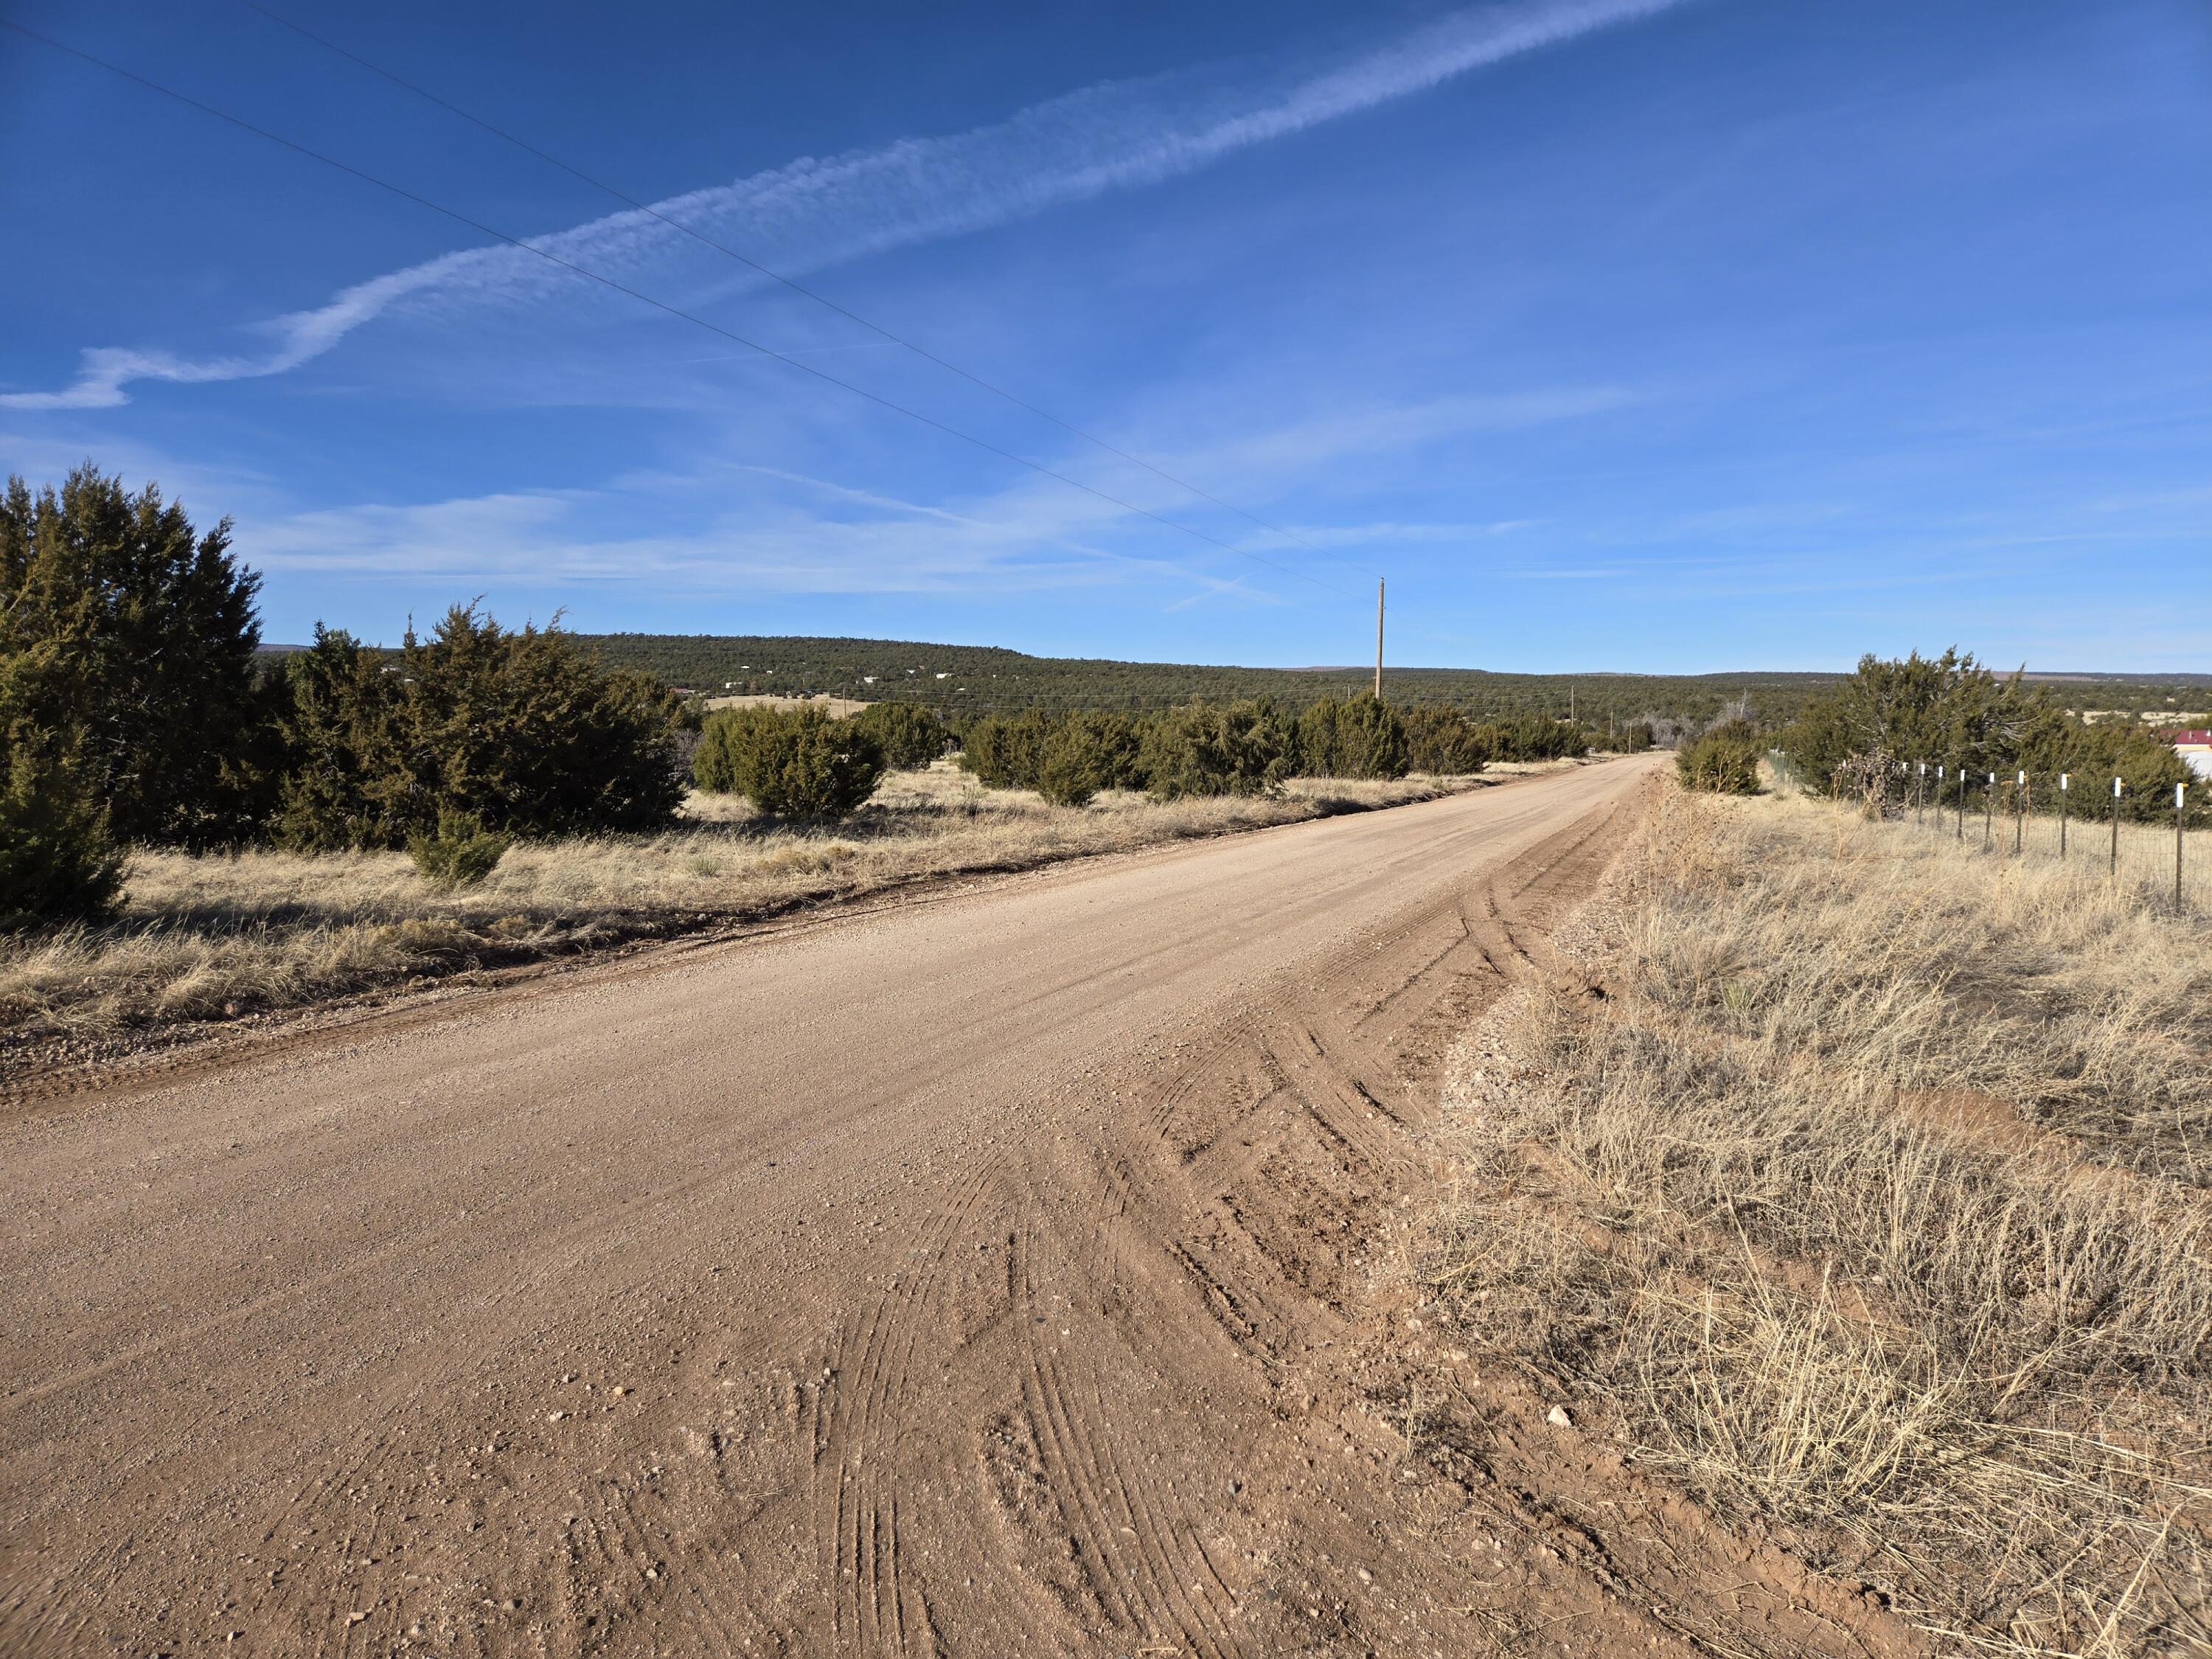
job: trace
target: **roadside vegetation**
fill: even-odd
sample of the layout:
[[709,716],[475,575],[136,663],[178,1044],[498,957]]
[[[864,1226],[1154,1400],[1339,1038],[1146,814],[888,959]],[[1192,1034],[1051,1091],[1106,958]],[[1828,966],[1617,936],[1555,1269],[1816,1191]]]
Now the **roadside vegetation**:
[[[1296,714],[1265,698],[1192,705],[1149,715],[1097,709],[987,716],[958,727],[962,764],[992,786],[1035,789],[1060,804],[1076,805],[1106,789],[1146,790],[1158,799],[1263,793],[1289,777],[1376,781],[1420,773],[1437,776],[1471,776],[1498,763],[1531,763],[1580,757],[1595,747],[1589,733],[1559,721],[1475,722],[1443,708],[1401,708],[1367,697],[1319,700]],[[1616,744],[1622,752],[1650,748],[1650,728],[1639,726]]]
[[[695,794],[669,827],[657,832],[518,842],[472,854],[489,866],[470,880],[424,872],[425,848],[301,854],[271,846],[204,854],[174,848],[139,848],[118,912],[101,923],[40,930],[0,942],[0,1050],[39,1051],[73,1040],[112,1041],[166,1024],[231,1018],[646,938],[703,930],[938,878],[1018,870],[1060,860],[1235,832],[1426,799],[1463,784],[1419,778],[1369,783],[1291,780],[1272,794],[1159,802],[1140,793],[1114,792],[1079,808],[1055,806],[1031,793],[993,789],[943,762],[928,771],[887,773],[866,805],[836,823],[805,823],[763,815],[738,796]],[[481,830],[448,821],[435,856],[466,859]]]
[[[2045,787],[2031,797],[2031,810],[2056,810],[2057,775],[2064,772],[2102,790],[2117,776],[2124,781],[2119,811],[2129,819],[2171,822],[2174,786],[2191,784],[2192,775],[2174,749],[2137,723],[2089,724],[2066,713],[2051,686],[2033,684],[2017,674],[2001,678],[1968,654],[1950,650],[1939,658],[1863,659],[1854,673],[1810,702],[1774,739],[1805,786],[1822,793],[1850,797],[1879,811],[1901,808],[1916,765],[1969,779],[1970,799],[1979,800],[1993,773],[2003,792],[2022,771]],[[2203,821],[2206,791],[2198,790],[2197,818]]]
[[1756,728],[1747,720],[1736,718],[1722,722],[1684,744],[1676,752],[1676,768],[1679,779],[1686,787],[1708,793],[1738,795],[1757,794],[1759,789],[1759,761],[1763,744]]
[[203,534],[152,486],[134,493],[89,465],[39,493],[14,478],[0,502],[0,1042],[15,1048],[286,1007],[354,991],[729,921],[949,873],[997,870],[1421,798],[1493,763],[1580,756],[1588,735],[1551,720],[1477,726],[1445,710],[1402,712],[1370,699],[1318,702],[1295,714],[1264,700],[1128,714],[1099,710],[946,720],[915,702],[881,702],[841,720],[821,705],[707,708],[637,670],[608,665],[559,624],[513,629],[467,604],[389,650],[319,625],[312,647],[277,656],[261,653],[257,578],[234,557],[227,520]]
[[1978,859],[1942,839],[1899,836],[1850,805],[1672,793],[1595,911],[1568,975],[1521,988],[1472,1032],[1455,1064],[1467,1177],[1434,1229],[1419,1272],[1437,1316],[1568,1407],[1577,1431],[1612,1438],[1741,1527],[1780,1533],[1819,1566],[1875,1584],[1945,1652],[2015,1655],[2206,1652],[2212,1638],[2212,941],[2197,921],[2148,911],[2091,872]]

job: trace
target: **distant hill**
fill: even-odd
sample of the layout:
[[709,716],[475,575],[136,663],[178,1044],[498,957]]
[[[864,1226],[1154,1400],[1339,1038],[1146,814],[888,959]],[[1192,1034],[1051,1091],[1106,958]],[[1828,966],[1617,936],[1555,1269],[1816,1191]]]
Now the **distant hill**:
[[[1276,669],[1036,657],[1003,648],[864,639],[614,634],[581,636],[611,663],[642,669],[676,684],[705,691],[836,696],[986,712],[1076,707],[1137,709],[1265,695],[1294,707],[1368,688],[1372,670],[1354,666]],[[1570,708],[1599,724],[1650,714],[1706,720],[1733,699],[1746,698],[1762,718],[1786,720],[1814,691],[1837,682],[1838,674],[1757,671],[1705,676],[1614,674],[1525,675],[1462,669],[1385,668],[1385,694],[1396,702],[1452,707],[1477,716],[1568,714]]]
[[[1372,667],[1354,665],[1279,669],[1037,657],[1000,647],[881,640],[780,636],[606,634],[576,636],[611,664],[643,670],[673,684],[702,691],[918,702],[946,711],[1006,712],[1032,708],[1154,708],[1188,702],[1266,696],[1295,708],[1370,686]],[[1686,677],[1593,671],[1565,674],[1514,674],[1471,669],[1385,667],[1385,696],[1402,704],[1450,707],[1478,718],[1578,714],[1596,726],[1651,716],[1705,722],[1739,699],[1762,721],[1787,722],[1813,695],[1844,678],[1840,673],[1752,670]],[[2151,674],[2030,671],[2027,679],[2049,683],[2069,706],[2101,710],[2200,713],[2212,702],[2212,673]],[[264,658],[281,657],[305,647],[272,642],[258,648]]]
[[2138,684],[2167,689],[2212,687],[2212,673],[2156,673],[2103,672],[2094,671],[2030,671],[2024,676],[2029,681],[2062,684],[2081,683],[2122,685]]

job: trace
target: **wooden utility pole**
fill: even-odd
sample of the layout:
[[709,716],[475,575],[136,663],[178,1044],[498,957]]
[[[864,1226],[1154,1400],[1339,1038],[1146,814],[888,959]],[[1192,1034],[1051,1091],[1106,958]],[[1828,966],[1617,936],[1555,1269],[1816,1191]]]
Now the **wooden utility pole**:
[[1374,698],[1379,702],[1382,696],[1382,685],[1383,653],[1384,600],[1384,581],[1378,577],[1377,590],[1376,635],[1376,652],[1374,685]]

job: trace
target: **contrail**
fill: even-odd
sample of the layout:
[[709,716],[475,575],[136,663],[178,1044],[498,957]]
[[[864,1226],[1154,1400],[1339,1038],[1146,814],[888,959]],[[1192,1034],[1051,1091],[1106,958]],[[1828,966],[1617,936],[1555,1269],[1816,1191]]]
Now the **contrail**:
[[[949,137],[912,139],[824,160],[807,158],[731,183],[655,202],[652,212],[685,222],[788,272],[815,270],[883,252],[986,229],[1061,205],[1189,173],[1235,153],[1431,88],[1482,67],[1683,3],[1683,0],[1543,0],[1539,4],[1462,10],[1340,66],[1290,82],[1209,93],[1192,92],[1188,75],[1103,83],[1029,107],[1006,120]],[[346,287],[324,305],[252,325],[270,343],[262,351],[194,359],[162,349],[107,347],[85,349],[76,380],[61,390],[0,394],[0,405],[27,409],[87,409],[123,404],[134,381],[204,383],[278,375],[326,353],[354,331],[398,308],[522,307],[571,294],[557,270],[519,248],[465,249]],[[637,275],[683,255],[686,238],[650,214],[629,210],[531,240],[565,261],[611,275]]]

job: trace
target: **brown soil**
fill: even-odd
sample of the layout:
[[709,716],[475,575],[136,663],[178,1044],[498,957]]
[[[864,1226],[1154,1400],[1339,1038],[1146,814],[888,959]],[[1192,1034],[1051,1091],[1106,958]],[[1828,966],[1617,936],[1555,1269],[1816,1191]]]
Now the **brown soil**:
[[1094,1654],[1887,1653],[1917,1650],[1886,1612],[1759,1541],[1732,1537],[1507,1380],[1410,1327],[1401,1268],[1414,1209],[1435,1181],[1431,1075],[1451,1036],[1510,975],[1534,971],[1551,921],[1590,887],[1633,818],[1649,764],[1629,762],[1407,808],[1112,859],[953,896],[441,1003],[30,1106],[0,1132],[0,1198],[9,1215],[0,1360],[0,1652]]

